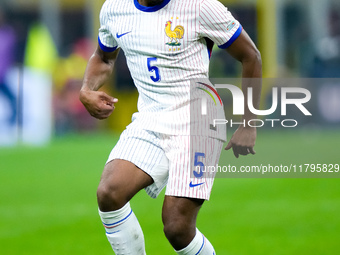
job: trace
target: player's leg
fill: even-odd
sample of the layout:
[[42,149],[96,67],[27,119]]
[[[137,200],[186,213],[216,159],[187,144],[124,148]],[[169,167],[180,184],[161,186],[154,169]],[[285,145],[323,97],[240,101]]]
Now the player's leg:
[[197,215],[204,201],[205,200],[199,199],[169,196],[165,196],[162,212],[162,218],[164,226],[164,233],[171,244],[178,254],[183,255],[211,255],[215,254],[214,248],[206,238],[200,233],[196,227],[196,223]]
[[211,255],[215,254],[214,248],[208,240],[200,233],[196,227],[196,220],[198,212],[204,200],[208,200],[210,196],[214,180],[215,172],[206,172],[202,166],[215,166],[218,161],[223,143],[222,141],[210,137],[192,136],[171,136],[170,139],[164,139],[162,145],[169,160],[169,178],[165,195],[166,195],[162,211],[165,234],[177,253],[183,255]]
[[97,192],[98,205],[100,210],[104,212],[117,210],[121,208],[138,192],[142,189],[152,184],[153,180],[149,175],[140,169],[132,163],[128,161],[120,159],[114,159],[105,166],[101,179]]
[[130,207],[129,201],[138,191],[153,183],[153,181],[151,177],[132,163],[131,162],[119,159],[115,159],[107,164],[104,169],[100,183],[97,192],[97,196],[100,216],[106,231],[106,235],[116,255],[132,254],[137,255],[141,255],[145,254],[145,248],[143,232],[135,215]]
[[140,255],[145,254],[143,234],[139,224],[134,214],[131,209],[128,201],[140,190],[146,187],[146,192],[155,199],[167,182],[168,176],[168,161],[163,151],[158,145],[159,139],[155,133],[140,129],[129,128],[122,133],[118,142],[110,154],[107,165],[105,167],[97,192],[99,209],[101,218],[106,230],[106,233],[112,247],[116,254],[123,254]]

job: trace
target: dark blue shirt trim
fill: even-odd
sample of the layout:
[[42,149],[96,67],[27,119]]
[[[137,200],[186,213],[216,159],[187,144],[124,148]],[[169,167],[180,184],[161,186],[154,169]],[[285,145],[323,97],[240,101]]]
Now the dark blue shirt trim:
[[105,52],[113,52],[118,48],[116,47],[108,47],[102,44],[101,40],[100,42],[100,38],[98,35],[98,42],[101,49]]
[[243,29],[244,28],[240,25],[236,32],[234,34],[230,39],[229,41],[222,45],[218,46],[218,47],[222,49],[226,49],[231,46],[231,45],[240,35]]
[[207,47],[209,58],[210,59],[212,54],[212,50],[214,45],[214,42],[210,39],[205,37],[204,39],[205,39]]
[[134,0],[135,7],[141,11],[146,12],[154,12],[159,10],[166,6],[171,0],[165,0],[161,3],[157,5],[153,6],[149,6],[149,7],[141,5],[142,4],[139,4],[138,0]]

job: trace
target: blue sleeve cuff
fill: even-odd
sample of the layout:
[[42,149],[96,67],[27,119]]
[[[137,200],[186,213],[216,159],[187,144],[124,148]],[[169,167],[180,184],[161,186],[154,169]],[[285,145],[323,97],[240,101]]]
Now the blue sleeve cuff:
[[99,36],[98,37],[98,42],[101,49],[105,52],[113,52],[117,49],[117,45],[116,47],[108,47],[102,44],[102,43]]
[[240,25],[236,32],[234,34],[229,40],[229,41],[224,44],[223,44],[219,46],[218,47],[222,49],[226,49],[231,46],[234,41],[239,37],[243,29],[242,25]]

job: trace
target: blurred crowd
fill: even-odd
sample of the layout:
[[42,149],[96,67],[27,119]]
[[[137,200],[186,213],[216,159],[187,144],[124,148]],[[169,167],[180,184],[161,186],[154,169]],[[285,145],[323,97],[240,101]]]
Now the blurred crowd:
[[[87,112],[78,99],[78,96],[87,62],[94,51],[95,46],[91,38],[79,37],[70,45],[66,46],[65,54],[62,56],[59,52],[48,29],[38,18],[32,19],[27,23],[27,19],[17,20],[11,19],[12,10],[6,9],[0,5],[0,108],[7,105],[6,109],[10,109],[10,113],[6,114],[6,118],[1,121],[6,121],[8,125],[15,126],[20,119],[19,115],[23,112],[20,108],[18,87],[11,85],[12,81],[7,78],[12,69],[17,69],[26,72],[31,69],[46,74],[51,78],[53,95],[52,96],[52,118],[55,135],[60,135],[76,131],[84,131],[96,129],[97,123]],[[33,84],[24,84],[24,86],[33,86]]]
[[74,131],[86,131],[95,130],[97,126],[97,122],[89,115],[85,108],[78,99],[84,73],[88,60],[94,51],[94,46],[91,40],[86,38],[82,38],[74,43],[70,55],[64,58],[58,58],[52,73],[54,88],[54,112],[55,128],[56,134],[62,134]]
[[7,22],[5,12],[0,8],[0,92],[8,101],[11,110],[10,114],[8,118],[8,122],[10,125],[14,125],[16,121],[17,112],[17,108],[16,97],[14,93],[7,83],[5,78],[10,68],[14,65],[15,57],[15,52],[16,34],[14,30]]

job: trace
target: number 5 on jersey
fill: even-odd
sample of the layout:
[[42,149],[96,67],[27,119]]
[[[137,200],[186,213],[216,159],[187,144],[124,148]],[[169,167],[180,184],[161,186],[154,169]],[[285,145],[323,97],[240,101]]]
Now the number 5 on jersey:
[[160,76],[159,69],[157,66],[153,65],[152,66],[152,62],[157,62],[157,58],[153,57],[155,58],[147,58],[147,64],[149,72],[153,72],[155,73],[151,76],[150,77],[152,81],[157,82],[161,80]]

